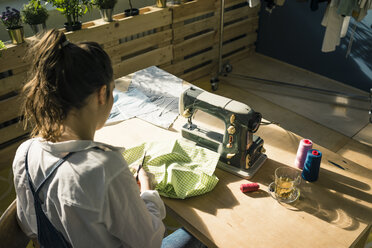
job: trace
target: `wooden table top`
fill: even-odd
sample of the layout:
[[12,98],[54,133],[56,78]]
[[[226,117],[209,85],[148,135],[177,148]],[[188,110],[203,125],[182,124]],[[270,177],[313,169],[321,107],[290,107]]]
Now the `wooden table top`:
[[[260,191],[245,193],[240,192],[240,184],[249,182],[217,168],[216,175],[220,180],[214,190],[204,195],[182,200],[163,198],[169,214],[171,214],[196,236],[210,247],[343,247],[349,247],[361,237],[369,228],[372,221],[372,170],[351,162],[328,150],[315,145],[323,154],[320,172],[318,181],[311,183],[302,181],[300,186],[301,194],[299,200],[290,205],[280,204],[268,194],[268,186],[274,179],[274,170],[281,166],[292,166],[295,159],[297,148],[301,138],[275,125],[261,126],[257,134],[264,139],[268,159],[257,173],[250,181],[260,184]],[[177,131],[184,122],[183,118],[178,118],[173,127],[173,131],[162,129],[136,118],[114,125],[105,127],[97,132],[95,140],[119,146],[131,147],[145,141],[181,137]],[[330,164],[329,160],[343,166],[344,170]]]
[[[274,170],[281,166],[289,166],[293,167],[299,142],[302,138],[276,125],[261,126],[256,134],[264,139],[264,145],[268,159],[252,179],[246,180],[219,169],[215,173],[219,180],[217,186],[207,194],[182,200],[163,198],[167,208],[167,213],[174,217],[192,233],[210,247],[312,247],[362,247],[363,239],[368,235],[372,221],[372,165],[367,168],[346,159],[333,152],[316,145],[312,146],[322,152],[322,161],[318,181],[311,183],[302,181],[299,187],[301,191],[300,199],[290,205],[278,203],[268,192],[268,186],[274,179]],[[163,129],[136,118],[105,127],[96,133],[95,140],[117,146],[132,147],[143,142],[181,137],[179,130],[186,120],[180,116],[169,130]],[[199,123],[215,131],[221,128],[211,116],[199,115]],[[241,193],[240,184],[254,181],[260,185],[260,189],[255,192]],[[333,165],[329,161],[336,163],[345,168],[345,171]]]

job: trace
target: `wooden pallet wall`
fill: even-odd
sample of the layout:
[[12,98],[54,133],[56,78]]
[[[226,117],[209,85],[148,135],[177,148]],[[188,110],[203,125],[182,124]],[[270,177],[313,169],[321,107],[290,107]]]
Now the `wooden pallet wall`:
[[[171,8],[164,9],[153,7],[140,8],[140,15],[133,17],[124,17],[123,13],[114,16],[115,22],[108,23],[100,20],[84,23],[82,30],[66,33],[67,39],[72,42],[85,41],[94,41],[101,44],[112,60],[115,78],[120,77],[152,65],[158,65],[169,64],[173,58],[172,43],[172,32],[171,28],[172,18]],[[20,121],[20,97],[19,92],[25,82],[27,72],[30,66],[29,62],[23,59],[32,38],[27,38],[25,43],[17,46],[12,45],[8,46],[7,50],[2,50],[0,60],[0,169],[7,167],[11,164],[17,147],[28,137],[29,130],[24,130],[22,123]]]
[[173,22],[172,26],[173,34],[173,55],[174,55],[171,66],[163,67],[166,71],[182,78],[187,81],[191,81],[204,75],[209,74],[217,61],[218,51],[217,43],[218,39],[219,11],[217,7],[217,0],[203,0],[199,1],[193,1],[177,6],[173,7]]
[[[191,81],[206,75],[216,76],[218,70],[219,58],[220,20],[220,0],[201,0],[199,1],[193,1],[177,6],[173,7],[173,22],[172,26],[173,34],[173,50],[174,56],[171,64],[161,68],[187,81]],[[223,37],[222,50],[222,64],[235,61],[249,55],[255,48],[254,44],[257,39],[258,19],[259,6],[254,8],[249,8],[246,0],[225,0]]]
[[171,43],[172,39],[171,32],[172,14],[169,8],[164,9],[153,7],[140,8],[140,15],[132,17],[126,17],[122,14],[115,15],[113,18],[116,22],[107,23],[100,20],[96,20],[95,24],[77,32],[71,32],[67,36],[72,42],[83,41],[95,41],[102,45],[112,60],[114,72],[114,77],[117,78],[147,67],[154,65],[162,65],[170,62],[173,56]]
[[228,62],[232,62],[248,56],[251,52],[255,50],[255,43],[257,39],[258,19],[259,21],[258,12],[260,7],[250,8],[245,0],[225,0],[224,23],[223,38],[222,59],[223,63]]
[[[108,23],[98,20],[83,24],[83,29],[78,31],[65,33],[67,37],[71,42],[86,41],[95,41],[101,44],[112,60],[115,79],[152,65],[156,65],[165,70],[188,81],[194,80],[203,76],[216,74],[217,70],[219,52],[220,22],[220,0],[195,0],[161,9],[151,6],[140,9],[140,15],[132,17],[126,17],[122,14],[114,15],[114,22]],[[22,58],[29,48],[31,38],[26,39],[25,43],[15,46],[9,44],[7,50],[2,50],[0,58],[0,169],[7,167],[11,164],[16,149],[28,136],[30,130],[24,130],[20,122],[21,116],[19,108],[20,104],[20,90],[25,82],[30,63]],[[249,54],[252,50],[257,37],[256,32],[258,24],[258,8],[249,8],[245,0],[225,0],[222,58],[224,62],[228,61],[232,62]]]

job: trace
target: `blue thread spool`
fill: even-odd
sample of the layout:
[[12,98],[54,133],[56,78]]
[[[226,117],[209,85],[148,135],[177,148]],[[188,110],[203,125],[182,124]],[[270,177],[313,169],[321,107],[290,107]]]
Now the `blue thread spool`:
[[307,181],[312,182],[317,180],[318,178],[321,160],[322,154],[321,152],[315,149],[310,149],[307,153],[306,159],[304,164],[304,168],[302,174],[302,178]]

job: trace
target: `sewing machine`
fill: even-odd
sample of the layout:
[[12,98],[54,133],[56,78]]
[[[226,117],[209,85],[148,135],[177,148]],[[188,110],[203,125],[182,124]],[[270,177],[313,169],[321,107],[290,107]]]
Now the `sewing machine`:
[[[259,137],[253,134],[258,130],[261,120],[261,114],[252,110],[249,106],[240,102],[231,99],[207,92],[195,87],[190,87],[181,94],[179,105],[179,113],[189,120],[182,128],[182,137],[193,141],[197,144],[215,151],[220,154],[220,160],[217,166],[222,169],[239,176],[248,179],[253,176],[266,160],[267,156],[264,154],[265,150],[263,146],[264,141]],[[205,112],[222,120],[225,125],[224,134],[205,129],[191,122],[197,110]]]

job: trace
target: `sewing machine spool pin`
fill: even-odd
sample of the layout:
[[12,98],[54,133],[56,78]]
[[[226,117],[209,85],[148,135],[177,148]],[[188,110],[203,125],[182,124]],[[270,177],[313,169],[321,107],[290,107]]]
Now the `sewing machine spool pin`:
[[[179,107],[179,112],[188,120],[182,129],[182,137],[193,141],[197,144],[217,152],[220,154],[220,160],[217,166],[220,168],[244,178],[248,179],[252,177],[265,161],[267,157],[264,153],[263,140],[259,137],[252,134],[257,131],[261,121],[261,114],[254,111],[247,105],[234,100],[191,87],[184,91],[180,98]],[[215,132],[192,123],[192,119],[198,109],[223,121],[225,126],[224,133]]]
[[188,117],[188,121],[189,127],[190,129],[192,125],[192,117]]

